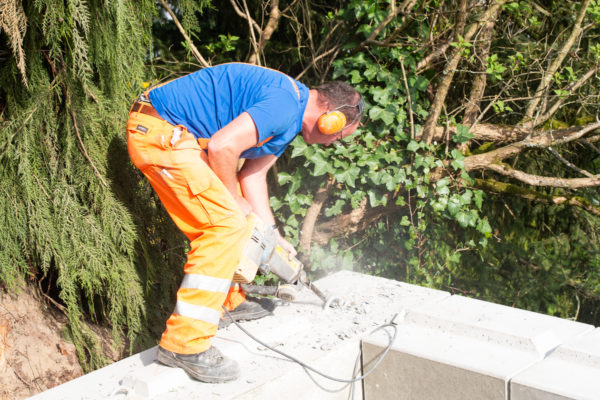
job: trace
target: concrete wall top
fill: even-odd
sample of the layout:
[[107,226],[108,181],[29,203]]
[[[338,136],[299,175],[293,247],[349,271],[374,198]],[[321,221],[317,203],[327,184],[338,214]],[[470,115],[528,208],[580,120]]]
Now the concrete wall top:
[[[430,303],[407,309],[398,325],[398,334],[393,346],[393,350],[419,357],[503,380],[506,384],[514,376],[543,359],[560,345],[594,329],[593,326],[500,305],[459,296],[451,296],[434,303]],[[365,339],[365,343],[383,348],[387,345],[389,334],[379,333],[369,338]]]
[[[155,362],[156,348],[150,349],[32,397],[37,400],[61,399],[174,399],[263,399],[280,398],[305,399],[347,399],[349,387],[341,391],[331,391],[345,385],[308,376],[302,367],[266,349],[249,338],[233,324],[225,329],[220,330],[212,341],[223,353],[239,362],[243,372],[239,381],[223,384],[205,384],[190,379],[182,370],[165,367]],[[347,379],[351,377],[359,350],[360,339],[365,338],[376,326],[390,321],[395,314],[405,309],[437,302],[449,297],[448,293],[342,270],[315,282],[321,290],[343,299],[345,303],[341,308],[323,310],[321,301],[308,290],[301,291],[295,302],[278,307],[273,315],[257,321],[244,322],[242,326],[271,346],[300,359],[331,375]],[[360,392],[360,384],[354,390]]]
[[499,345],[508,347],[512,349],[535,353],[542,356],[555,349],[558,345],[567,341],[576,336],[593,329],[591,325],[584,324],[550,316],[465,297],[454,295],[435,304],[429,304],[410,309],[405,318],[406,322],[416,324],[420,326],[438,329],[464,337],[483,338],[488,342],[494,342]]
[[520,400],[541,398],[552,399],[558,398],[573,399],[600,399],[600,327],[583,335],[574,338],[559,347],[546,358],[522,372],[512,380],[512,400]]

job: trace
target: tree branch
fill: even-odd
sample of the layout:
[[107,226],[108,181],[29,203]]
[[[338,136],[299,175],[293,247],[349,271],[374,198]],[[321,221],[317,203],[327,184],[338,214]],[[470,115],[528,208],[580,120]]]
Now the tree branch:
[[498,181],[491,179],[474,179],[474,187],[488,192],[512,195],[529,200],[549,205],[566,204],[573,206],[579,207],[597,216],[600,216],[600,207],[595,206],[586,200],[578,196],[552,196],[527,188],[516,185]]
[[480,169],[491,169],[490,167],[507,158],[514,156],[523,150],[529,148],[545,148],[578,140],[586,134],[600,128],[600,122],[596,122],[582,127],[576,127],[559,130],[544,131],[535,136],[528,136],[519,142],[511,144],[495,150],[481,154],[466,157],[464,160],[466,170],[469,171]]
[[188,36],[180,22],[175,14],[165,0],[160,0],[161,4],[169,14],[182,35],[188,44],[193,55],[200,64],[204,67],[210,67],[210,64],[203,58],[201,54],[195,46],[193,42],[189,36]]
[[535,120],[531,120],[521,124],[524,128],[533,128],[540,125],[544,124],[548,120],[549,120],[560,107],[568,96],[571,95],[578,89],[590,78],[599,70],[599,66],[597,64],[596,66],[587,71],[580,79],[570,85],[565,89],[569,92],[567,96],[561,97],[557,99],[547,112],[541,116],[538,116]]
[[505,164],[489,164],[486,169],[494,171],[502,175],[510,177],[532,186],[545,186],[562,188],[575,189],[587,187],[591,187],[600,186],[600,174],[589,178],[561,178],[533,175],[515,169]]
[[334,179],[331,178],[327,180],[325,185],[317,190],[312,203],[307,212],[302,225],[299,245],[299,249],[302,254],[302,260],[305,264],[310,258],[310,249],[315,225],[319,214],[333,187]]
[[478,112],[480,112],[480,103],[485,91],[487,80],[487,76],[486,72],[487,68],[487,60],[490,50],[493,33],[496,20],[501,12],[501,8],[498,8],[497,12],[486,23],[482,30],[481,39],[476,48],[479,49],[478,59],[480,60],[480,74],[475,75],[465,109],[463,120],[463,124],[467,125],[471,125],[475,122]]
[[[451,58],[444,70],[442,79],[437,87],[436,94],[430,109],[430,113],[425,123],[423,130],[423,140],[429,144],[432,142],[434,131],[451,84],[453,80],[456,68],[462,56],[462,49],[458,46],[452,51]],[[507,0],[496,0],[492,6],[486,10],[481,19],[476,23],[472,24],[466,33],[463,39],[464,42],[469,42],[480,27],[493,17]],[[461,4],[466,7],[466,1],[462,0]],[[457,29],[455,37],[462,31]]]
[[[544,93],[548,88],[555,74],[567,55],[569,51],[574,44],[577,38],[581,33],[583,31],[582,22],[586,14],[587,9],[591,0],[584,0],[579,10],[574,27],[570,35],[559,51],[557,56],[549,67],[547,71],[544,71],[542,78],[533,98],[528,105],[523,119],[521,122],[522,124],[528,122],[533,119],[534,113]],[[536,122],[535,125],[539,125]]]
[[570,168],[588,177],[593,177],[594,175],[587,171],[579,168],[567,160],[559,153],[554,149],[552,147],[548,147],[548,150],[560,161],[565,165]]
[[367,202],[365,198],[361,206],[349,213],[339,215],[331,219],[318,224],[315,232],[313,236],[313,243],[320,245],[326,245],[334,237],[342,235],[349,235],[366,229],[376,221],[383,217],[405,210],[405,206],[400,206],[396,205],[392,202],[387,206],[383,206],[367,209]]
[[230,0],[230,4],[231,3],[234,10],[238,16],[242,17],[242,18],[247,20],[257,32],[261,32],[261,29],[257,22],[240,9],[238,5],[236,0]]
[[416,73],[419,74],[426,70],[437,60],[446,53],[449,46],[450,48],[451,41],[449,40],[444,43],[439,47],[417,63],[416,69]]

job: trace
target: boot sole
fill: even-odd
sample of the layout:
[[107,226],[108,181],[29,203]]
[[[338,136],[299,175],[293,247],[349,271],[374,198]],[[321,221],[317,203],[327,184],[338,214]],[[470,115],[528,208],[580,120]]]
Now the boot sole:
[[168,356],[159,351],[157,355],[157,361],[164,365],[175,368],[181,368],[192,378],[205,383],[222,383],[235,380],[235,379],[239,378],[239,375],[223,376],[216,376],[204,373],[199,372],[192,369],[185,363],[180,361],[175,358]]

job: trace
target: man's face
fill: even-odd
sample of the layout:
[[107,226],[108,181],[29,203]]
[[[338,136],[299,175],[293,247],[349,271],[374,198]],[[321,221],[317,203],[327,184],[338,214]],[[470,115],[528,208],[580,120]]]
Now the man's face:
[[311,131],[302,129],[302,133],[304,141],[308,144],[321,144],[327,146],[338,140],[344,138],[353,134],[359,125],[360,121],[356,121],[354,124],[347,126],[337,133],[336,134],[326,135],[320,132],[316,123]]

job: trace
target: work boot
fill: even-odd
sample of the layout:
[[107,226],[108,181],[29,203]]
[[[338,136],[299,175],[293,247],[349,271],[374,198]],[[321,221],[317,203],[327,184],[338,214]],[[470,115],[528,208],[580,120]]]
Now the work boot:
[[203,352],[194,354],[182,354],[170,352],[159,346],[158,349],[157,360],[161,363],[171,367],[182,368],[188,375],[197,380],[209,383],[220,383],[237,379],[240,375],[240,369],[237,362],[226,357],[216,348],[212,346],[207,350]]
[[224,328],[231,324],[232,321],[229,315],[236,321],[242,321],[259,319],[272,314],[276,306],[274,301],[268,298],[261,298],[247,297],[246,301],[241,304],[233,310],[228,312],[230,314],[224,313],[219,322],[219,329]]

